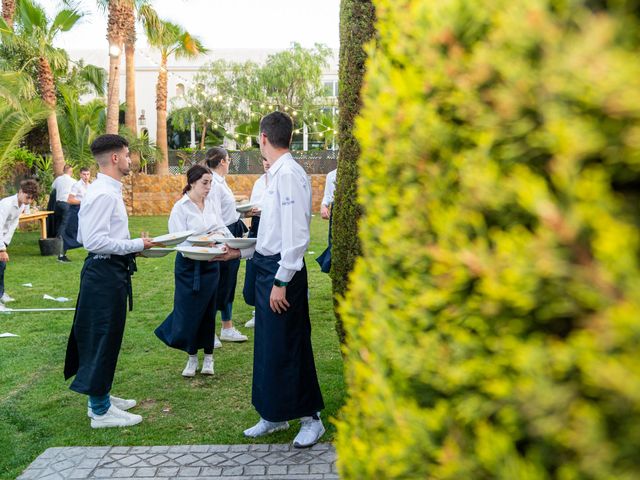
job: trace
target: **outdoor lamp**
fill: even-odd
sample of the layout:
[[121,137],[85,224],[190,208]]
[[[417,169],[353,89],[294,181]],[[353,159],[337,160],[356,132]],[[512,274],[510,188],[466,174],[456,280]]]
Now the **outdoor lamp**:
[[141,127],[145,127],[146,125],[145,110],[143,110],[142,109],[141,114],[138,118],[138,125]]
[[120,55],[121,51],[120,47],[119,46],[115,44],[111,44],[109,48],[109,55],[112,57],[117,57]]

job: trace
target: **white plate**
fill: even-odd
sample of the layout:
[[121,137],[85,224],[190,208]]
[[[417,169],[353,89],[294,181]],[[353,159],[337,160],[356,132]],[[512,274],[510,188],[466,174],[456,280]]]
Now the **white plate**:
[[214,240],[219,243],[226,244],[231,248],[242,249],[255,245],[257,238],[233,238],[213,237]]
[[186,240],[190,242],[195,246],[206,246],[210,244],[215,242],[213,235],[208,235],[204,234],[202,235],[195,235],[189,236]]
[[155,243],[161,244],[165,246],[169,246],[176,245],[183,242],[187,238],[195,232],[192,230],[185,231],[172,233],[171,233],[155,237],[151,240]]
[[183,247],[177,247],[177,251],[181,252],[185,257],[195,260],[199,260],[206,261],[210,260],[224,253],[223,249],[219,247],[211,247],[189,246]]
[[173,248],[153,247],[146,250],[141,251],[141,256],[149,258],[156,258],[163,257],[176,250]]
[[254,207],[259,207],[259,203],[245,203],[247,204],[237,205],[235,210],[241,213],[245,213],[249,211]]

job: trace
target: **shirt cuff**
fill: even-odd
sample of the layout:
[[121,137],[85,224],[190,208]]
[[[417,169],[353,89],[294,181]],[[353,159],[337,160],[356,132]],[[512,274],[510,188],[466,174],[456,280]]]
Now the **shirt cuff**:
[[242,259],[251,259],[255,251],[255,246],[254,246],[243,249],[240,249]]
[[135,242],[135,250],[132,251],[134,252],[140,252],[144,250],[144,242],[142,238],[138,238],[133,240],[134,244]]
[[275,278],[281,281],[286,282],[290,282],[293,277],[297,271],[295,270],[291,270],[284,267],[280,266],[277,272],[276,273]]

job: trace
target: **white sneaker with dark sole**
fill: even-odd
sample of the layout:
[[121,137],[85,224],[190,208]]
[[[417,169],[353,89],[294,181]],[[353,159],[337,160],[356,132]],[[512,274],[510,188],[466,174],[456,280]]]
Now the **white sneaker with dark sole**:
[[289,427],[288,422],[271,422],[264,419],[260,418],[259,422],[251,428],[247,429],[243,432],[246,437],[256,438],[265,435],[279,431],[288,429]]
[[91,419],[91,428],[100,428],[123,427],[136,425],[142,422],[142,416],[129,413],[119,409],[112,404],[108,411],[103,415],[94,415]]
[[[110,401],[111,405],[115,405],[119,410],[126,411],[136,406],[137,404],[136,400],[132,399],[124,399],[114,396],[110,396]],[[87,411],[87,417],[92,418],[95,416],[92,411],[89,404]]]

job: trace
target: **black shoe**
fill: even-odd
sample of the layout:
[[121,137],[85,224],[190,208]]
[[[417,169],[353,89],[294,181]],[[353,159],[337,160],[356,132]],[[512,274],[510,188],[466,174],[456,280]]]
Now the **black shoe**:
[[58,260],[59,262],[68,263],[72,261],[65,255],[62,255],[58,256]]

